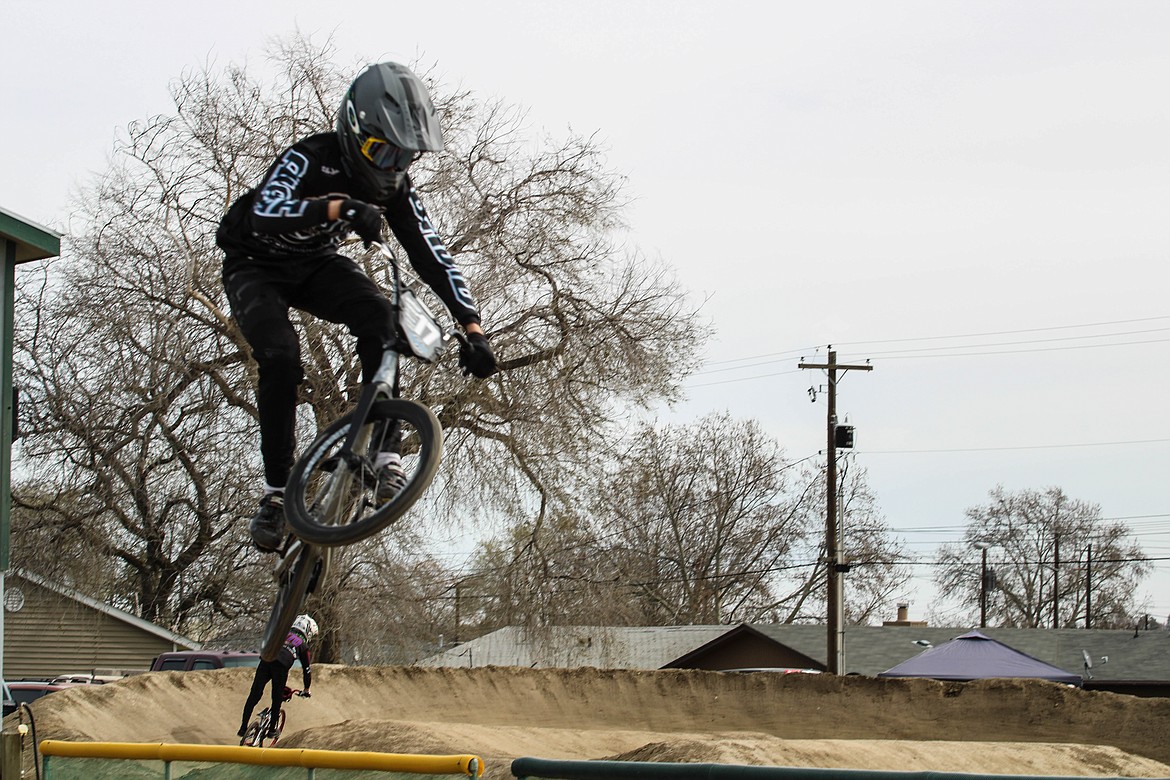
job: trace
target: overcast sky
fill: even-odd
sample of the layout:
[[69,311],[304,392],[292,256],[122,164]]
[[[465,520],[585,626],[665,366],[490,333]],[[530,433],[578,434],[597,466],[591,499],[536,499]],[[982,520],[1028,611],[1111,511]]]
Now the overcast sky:
[[[173,110],[167,85],[186,69],[261,61],[268,41],[301,32],[319,43],[332,36],[342,63],[394,59],[430,63],[447,82],[527,107],[534,133],[597,132],[607,143],[610,166],[628,176],[630,243],[670,264],[718,331],[705,368],[688,383],[689,400],[660,419],[686,423],[717,409],[756,419],[798,459],[824,448],[825,398],[810,404],[808,389],[825,382],[819,372],[797,369],[801,357],[821,361],[831,343],[842,363],[872,361],[873,372],[848,372],[839,385],[838,410],[857,430],[856,461],[866,469],[887,521],[921,559],[906,599],[916,620],[931,608],[930,555],[940,542],[961,539],[966,508],[986,502],[989,489],[1060,488],[1129,524],[1151,557],[1170,557],[1169,261],[1170,257],[1170,3],[1160,2],[685,2],[466,2],[384,3],[205,0],[193,6],[119,1],[7,2],[1,12],[0,206],[42,224],[64,230],[76,188],[104,170],[116,132],[130,122]],[[1170,615],[1170,560],[1160,560],[1140,598],[1159,621]]]

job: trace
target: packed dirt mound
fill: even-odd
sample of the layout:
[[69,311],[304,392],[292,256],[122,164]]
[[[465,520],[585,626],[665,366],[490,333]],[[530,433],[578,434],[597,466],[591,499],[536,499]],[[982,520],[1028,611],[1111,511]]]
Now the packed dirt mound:
[[1095,776],[1132,776],[1165,777],[1166,765],[1153,760],[1135,757],[1113,747],[1036,743],[927,742],[855,740],[786,740],[763,734],[728,734],[693,738],[674,738],[664,742],[652,743],[630,752],[608,757],[612,760],[669,762],[706,762],[734,764],[902,771],[928,771],[1006,774],[1051,775],[1061,766],[1060,774]]
[[[322,665],[314,668],[313,698],[290,701],[283,746],[409,753],[475,753],[486,759],[489,778],[507,778],[512,758],[602,759],[879,769],[954,771],[1003,774],[1170,777],[1170,701],[1091,692],[1040,681],[993,680],[964,683],[808,675],[739,674],[682,670],[644,671],[576,669],[349,667]],[[33,703],[38,739],[235,744],[240,711],[252,678],[250,668],[211,671],[151,673],[100,686],[79,687],[52,694]]]

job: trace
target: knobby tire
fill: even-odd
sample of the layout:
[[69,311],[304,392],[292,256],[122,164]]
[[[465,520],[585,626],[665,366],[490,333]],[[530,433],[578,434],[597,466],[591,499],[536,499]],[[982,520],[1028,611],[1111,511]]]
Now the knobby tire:
[[319,517],[313,506],[323,480],[341,480],[339,492],[352,492],[353,482],[370,478],[373,474],[372,462],[377,452],[361,452],[361,473],[356,473],[333,456],[353,425],[353,414],[348,414],[327,427],[302,454],[291,472],[285,494],[286,517],[295,534],[304,542],[325,546],[346,545],[368,538],[390,525],[408,511],[433,480],[441,459],[443,439],[441,428],[433,412],[424,405],[407,399],[382,399],[374,404],[364,424],[371,425],[398,420],[407,425],[417,439],[412,445],[413,470],[405,487],[392,500],[378,508],[364,507],[344,517]]
[[281,575],[276,597],[265,631],[261,654],[263,660],[269,662],[275,661],[293,623],[303,606],[310,588],[319,557],[308,545],[302,545],[292,566]]

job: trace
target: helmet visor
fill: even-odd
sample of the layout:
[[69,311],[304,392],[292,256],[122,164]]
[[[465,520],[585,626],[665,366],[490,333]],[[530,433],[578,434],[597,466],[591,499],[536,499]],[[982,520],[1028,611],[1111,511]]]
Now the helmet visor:
[[371,165],[380,170],[392,170],[405,171],[416,160],[421,156],[421,152],[402,149],[384,139],[372,137],[366,138],[361,147],[361,153]]

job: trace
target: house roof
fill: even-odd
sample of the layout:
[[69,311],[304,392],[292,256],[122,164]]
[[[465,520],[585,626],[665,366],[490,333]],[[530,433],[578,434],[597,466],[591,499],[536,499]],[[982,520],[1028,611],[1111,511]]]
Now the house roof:
[[597,627],[579,626],[538,628],[506,627],[461,644],[417,663],[424,666],[478,667],[491,665],[541,668],[556,667],[574,667],[658,669],[699,646],[727,632],[732,627],[721,625],[650,627]]
[[[819,666],[822,670],[826,667],[822,661],[791,644],[778,640],[760,631],[763,626],[742,624],[730,627],[708,642],[671,661],[667,665],[673,668],[687,668],[698,665],[703,657],[722,648],[733,645],[746,637],[752,636],[790,648],[805,659],[798,664],[810,667]],[[821,632],[822,639],[825,635],[826,630],[822,627]]]
[[1081,676],[1041,661],[982,634],[978,631],[971,631],[941,645],[929,648],[878,675],[882,677],[926,677],[935,679],[965,681],[988,678],[1034,678],[1066,683],[1079,684],[1082,680]]
[[[1095,678],[1121,681],[1170,680],[1170,634],[1162,630],[1150,631],[1075,629],[980,628],[982,634],[1038,659],[1063,669],[1089,675]],[[937,646],[965,633],[967,629],[898,627],[861,627],[850,644],[852,629],[846,631],[847,668],[872,676],[908,658],[904,649],[909,648],[916,654],[920,650],[913,642],[923,640]],[[1092,659],[1093,667],[1085,668],[1085,653]]]
[[[702,651],[750,634],[765,637],[824,666],[827,661],[827,627],[823,625],[755,624],[737,626],[717,625],[662,627],[562,627],[527,630],[515,627],[501,629],[418,662],[428,666],[465,666],[512,665],[532,667],[589,666],[600,668],[657,669],[695,659]],[[1170,681],[1170,633],[1164,630],[1144,631],[1120,630],[981,628],[980,633],[1050,665],[1104,681]],[[929,647],[938,646],[968,632],[968,628],[916,626],[849,626],[844,630],[845,672],[874,676],[913,657]],[[1085,668],[1085,653],[1094,666]]]
[[152,634],[174,644],[193,649],[199,649],[203,646],[200,643],[93,598],[89,597],[74,589],[45,579],[37,575],[22,569],[14,569],[10,577],[21,579],[85,605],[112,618],[129,624],[147,633]]

